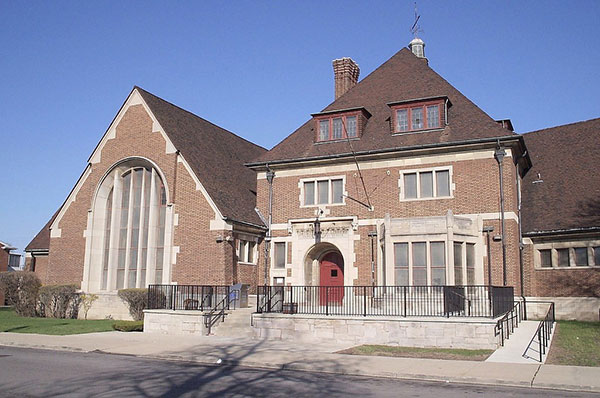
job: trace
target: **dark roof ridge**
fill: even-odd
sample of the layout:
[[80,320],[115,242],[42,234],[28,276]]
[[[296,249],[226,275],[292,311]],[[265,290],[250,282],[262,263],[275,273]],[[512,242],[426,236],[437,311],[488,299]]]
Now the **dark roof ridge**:
[[578,121],[555,126],[546,127],[541,129],[535,130],[530,131],[521,133],[521,135],[525,135],[535,133],[545,132],[547,131],[556,132],[558,128],[567,127],[569,127],[580,124],[583,124],[600,120],[600,117],[596,118]]
[[134,89],[140,90],[147,94],[152,96],[161,101],[165,102],[165,103],[191,115],[192,116],[212,125],[217,128],[226,132],[234,136],[235,137],[240,139],[261,149],[267,149],[263,147],[240,136],[227,129],[212,122],[202,117],[197,115],[190,111],[177,105],[154,94],[146,90],[139,86],[134,85]]

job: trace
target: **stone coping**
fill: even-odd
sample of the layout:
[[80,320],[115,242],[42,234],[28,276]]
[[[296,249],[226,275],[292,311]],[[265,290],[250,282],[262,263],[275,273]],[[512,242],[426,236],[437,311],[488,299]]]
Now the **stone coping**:
[[371,322],[380,322],[384,321],[395,322],[416,322],[439,323],[459,323],[482,324],[496,324],[501,317],[495,318],[485,318],[481,317],[477,318],[473,317],[452,317],[448,318],[444,317],[409,317],[387,316],[364,316],[336,315],[304,314],[261,313],[252,313],[253,317],[268,318],[277,318],[282,319],[286,318],[295,319],[308,319],[335,320],[353,320]]
[[[167,314],[172,315],[193,316],[201,316],[208,312],[207,311],[193,310],[179,310],[159,309],[147,309],[142,311],[145,313],[154,314]],[[226,314],[229,312],[225,312]]]

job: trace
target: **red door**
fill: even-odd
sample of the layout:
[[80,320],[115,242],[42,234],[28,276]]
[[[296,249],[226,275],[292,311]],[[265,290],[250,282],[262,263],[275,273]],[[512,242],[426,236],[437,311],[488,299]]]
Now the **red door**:
[[341,304],[344,296],[344,292],[343,259],[340,253],[332,252],[325,255],[320,262],[320,286],[322,286],[320,293],[320,301],[321,305],[332,304]]

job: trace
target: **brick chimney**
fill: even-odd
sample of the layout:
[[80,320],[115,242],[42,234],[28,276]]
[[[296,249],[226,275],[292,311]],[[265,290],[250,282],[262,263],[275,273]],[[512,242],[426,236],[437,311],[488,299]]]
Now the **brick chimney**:
[[334,76],[335,84],[335,99],[337,99],[344,94],[357,83],[360,71],[358,64],[350,58],[344,57],[346,58],[337,59],[333,61]]

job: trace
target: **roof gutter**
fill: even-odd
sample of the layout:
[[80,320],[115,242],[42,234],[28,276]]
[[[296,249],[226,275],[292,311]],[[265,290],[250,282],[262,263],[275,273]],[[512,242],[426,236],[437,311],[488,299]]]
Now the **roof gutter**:
[[568,235],[582,233],[587,233],[600,232],[600,225],[595,227],[586,227],[580,228],[560,229],[550,230],[536,231],[532,231],[523,233],[523,236],[528,237],[541,237],[551,235],[561,234]]
[[[362,157],[372,155],[379,155],[413,151],[442,148],[452,146],[461,146],[477,144],[483,144],[514,141],[519,143],[524,154],[523,158],[527,163],[524,171],[528,170],[532,164],[529,155],[526,151],[523,137],[520,135],[514,135],[510,136],[496,137],[470,140],[456,141],[448,143],[438,143],[417,145],[400,148],[399,147],[355,152],[356,157]],[[344,153],[340,154],[323,155],[301,158],[245,163],[245,166],[252,168],[257,168],[262,166],[266,166],[267,162],[271,166],[281,164],[292,164],[310,161],[316,161],[336,159],[353,158],[353,153]]]
[[266,231],[268,228],[264,226],[244,221],[237,220],[226,216],[224,216],[223,219],[224,221],[233,223],[241,225],[249,226],[260,229]]

